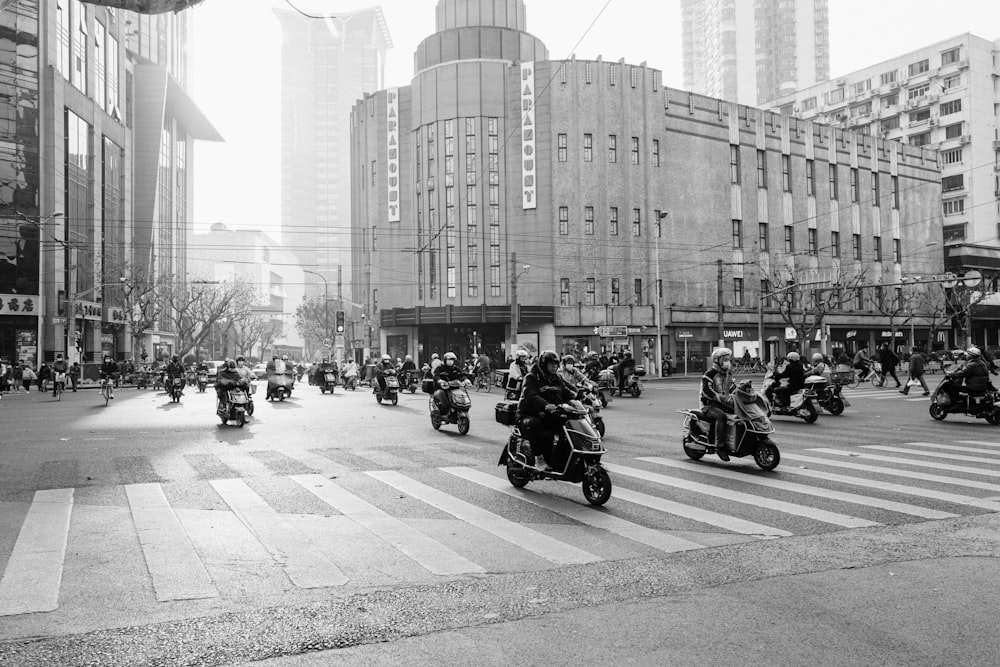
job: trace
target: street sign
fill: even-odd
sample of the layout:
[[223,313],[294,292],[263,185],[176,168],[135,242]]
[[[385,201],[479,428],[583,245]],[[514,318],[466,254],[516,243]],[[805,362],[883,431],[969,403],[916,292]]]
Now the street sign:
[[624,337],[628,335],[628,326],[599,326],[595,328],[595,334],[603,338],[620,337]]
[[337,334],[335,337],[335,347],[339,348],[343,348],[345,344],[345,338],[343,334]]
[[694,337],[693,332],[686,330],[681,330],[677,332],[677,338],[682,339],[690,339]]
[[328,349],[332,348],[332,343],[331,339],[327,338],[323,340],[323,346]]

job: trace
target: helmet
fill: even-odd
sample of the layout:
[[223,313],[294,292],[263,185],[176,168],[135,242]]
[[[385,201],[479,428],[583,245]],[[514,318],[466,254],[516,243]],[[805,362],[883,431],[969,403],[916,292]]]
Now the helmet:
[[823,362],[824,358],[822,354],[817,352],[812,355],[811,359],[814,364]]
[[226,367],[230,370],[234,370],[236,367],[236,363],[234,360],[230,359],[226,361]]
[[245,357],[241,355],[236,358],[236,362],[245,362]]
[[968,355],[967,355],[966,351],[962,350],[956,350],[952,353],[955,358],[960,359],[966,359]]
[[286,361],[288,360],[288,356],[286,355],[282,355],[281,359],[284,361]]
[[431,357],[432,360],[438,359],[440,358],[438,354],[439,353],[433,353]]
[[565,364],[569,364],[571,365],[576,363],[575,357],[572,355],[566,354],[568,355],[563,356],[562,361]]
[[405,360],[408,361],[412,361],[412,355],[407,354],[405,357]]
[[451,352],[447,352],[444,356],[444,361],[446,365],[450,362],[453,364],[457,362],[457,356]]
[[727,348],[716,348],[711,355],[711,359],[713,364],[717,364],[721,363],[722,358],[727,357],[732,357],[732,351]]
[[973,346],[967,349],[967,353],[969,357],[974,358],[978,358],[982,356],[981,350],[977,347]]
[[800,355],[796,352],[792,351],[794,352],[789,352],[786,356],[786,360],[796,362],[800,360]]
[[550,363],[554,363],[558,365],[560,360],[558,354],[553,351],[550,350],[542,352],[538,361],[539,367],[545,370],[547,365]]
[[519,349],[516,353],[516,357],[525,359],[529,356],[527,351],[523,349]]
[[391,359],[390,355],[384,353],[381,357],[381,361],[384,362],[390,362],[391,364]]
[[172,361],[177,362],[181,359],[180,358],[179,355],[176,354],[172,356]]

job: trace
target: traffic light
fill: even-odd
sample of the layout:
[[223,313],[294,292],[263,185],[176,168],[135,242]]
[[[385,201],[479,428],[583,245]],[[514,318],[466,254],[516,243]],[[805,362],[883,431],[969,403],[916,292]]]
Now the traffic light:
[[345,312],[339,309],[336,313],[336,320],[335,331],[338,335],[344,333],[345,329]]

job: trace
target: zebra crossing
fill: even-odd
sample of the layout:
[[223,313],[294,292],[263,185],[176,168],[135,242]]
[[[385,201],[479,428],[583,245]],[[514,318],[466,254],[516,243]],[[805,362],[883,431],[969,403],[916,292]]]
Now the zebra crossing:
[[[528,571],[695,550],[723,544],[929,520],[1000,511],[1000,441],[966,440],[863,445],[847,449],[816,447],[783,453],[783,466],[764,474],[743,459],[724,464],[709,458],[696,462],[677,456],[649,456],[606,462],[616,486],[610,503],[599,509],[586,505],[577,486],[543,481],[518,490],[509,485],[501,468],[466,465],[468,456],[438,467],[381,468],[374,465],[394,460],[392,453],[372,447],[364,467],[314,452],[232,455],[225,460],[231,476],[121,484],[122,504],[82,502],[87,489],[72,487],[34,491],[29,501],[0,501],[0,511],[20,518],[16,539],[0,542],[0,617],[53,612],[85,603],[94,615],[126,593],[99,589],[102,578],[118,581],[142,606],[201,600],[223,600],[263,591],[276,596],[289,590],[347,590],[401,583],[425,583],[492,573]],[[195,489],[212,497],[211,502],[189,503],[181,491]],[[102,556],[111,545],[123,550],[128,567]],[[246,470],[271,473],[267,481],[239,478]],[[224,470],[201,459],[191,459],[209,473]],[[295,494],[301,504],[290,510],[281,498]]]
[[861,403],[871,401],[886,401],[919,402],[928,403],[930,398],[922,396],[923,388],[919,386],[911,387],[909,395],[901,395],[896,388],[892,387],[891,382],[882,388],[876,388],[870,385],[860,385],[856,389],[846,388],[843,391],[845,397],[853,403]]

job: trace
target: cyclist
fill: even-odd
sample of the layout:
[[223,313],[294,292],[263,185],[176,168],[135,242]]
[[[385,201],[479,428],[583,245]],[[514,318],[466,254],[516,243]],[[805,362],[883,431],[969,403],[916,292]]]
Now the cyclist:
[[65,388],[65,378],[69,368],[67,362],[61,353],[57,353],[52,367],[53,375],[53,396],[56,396],[58,391],[58,374],[60,373],[64,374],[64,390]]
[[871,361],[868,355],[866,346],[860,346],[853,359],[853,367],[863,372],[860,379],[861,383],[867,380],[871,371]]
[[102,379],[106,378],[112,380],[111,386],[109,387],[110,399],[114,399],[113,386],[114,385],[113,381],[119,374],[119,365],[114,361],[110,355],[105,355],[104,360],[100,368],[100,375]]

